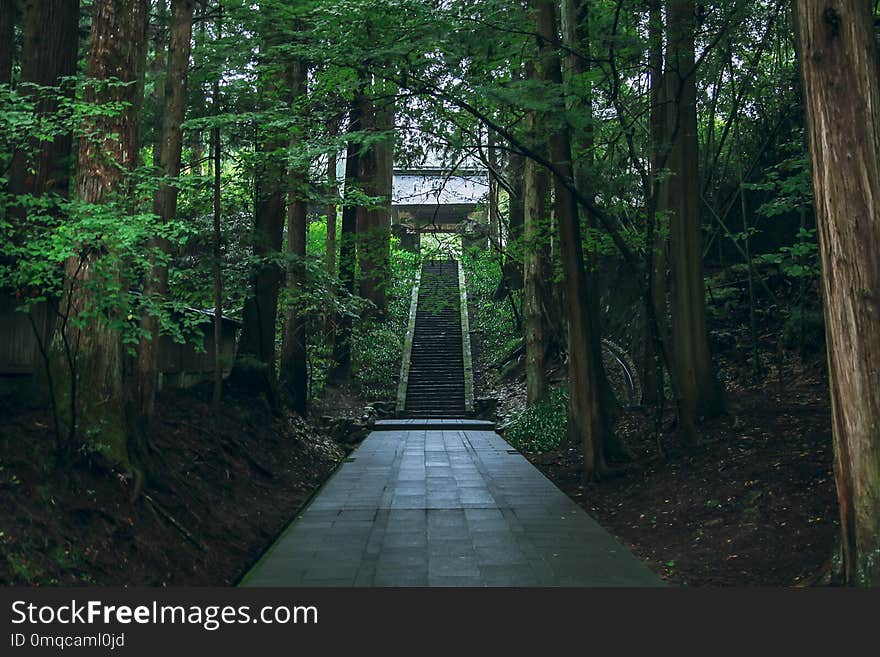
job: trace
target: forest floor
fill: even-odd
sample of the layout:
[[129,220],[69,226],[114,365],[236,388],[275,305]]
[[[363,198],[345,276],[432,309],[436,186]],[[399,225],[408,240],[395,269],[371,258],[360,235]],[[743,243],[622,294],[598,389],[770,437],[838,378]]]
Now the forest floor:
[[[576,446],[525,456],[669,584],[691,586],[806,586],[826,581],[838,528],[827,382],[819,360],[804,363],[792,356],[784,362],[781,374],[772,365],[761,380],[742,384],[749,377],[734,363],[722,363],[730,413],[702,423],[702,443],[697,449],[683,450],[675,436],[674,415],[670,409],[664,414],[659,442],[664,453],[659,454],[654,412],[641,409],[623,411],[616,432],[635,457],[635,461],[604,481],[584,483],[581,476],[581,452]],[[503,385],[507,409],[524,395],[521,382]]]
[[46,411],[5,408],[0,446],[0,585],[233,585],[276,538],[299,509],[346,455],[346,449],[310,424],[291,416],[274,417],[266,406],[247,396],[227,394],[218,418],[212,419],[207,388],[160,395],[158,410],[160,429],[154,446],[162,461],[163,480],[132,502],[132,480],[110,466],[98,451],[82,451],[63,472],[52,467],[53,432]]

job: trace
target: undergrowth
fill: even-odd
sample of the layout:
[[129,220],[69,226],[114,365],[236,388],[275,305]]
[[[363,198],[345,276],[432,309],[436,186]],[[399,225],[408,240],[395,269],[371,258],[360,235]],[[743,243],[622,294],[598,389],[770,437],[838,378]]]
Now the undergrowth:
[[366,320],[356,321],[352,333],[352,366],[353,376],[365,396],[371,399],[382,400],[392,399],[396,391],[404,340],[407,330],[412,288],[420,265],[420,258],[418,254],[400,249],[396,238],[392,244],[392,251],[390,260],[392,269],[390,286],[388,290],[388,318],[384,320]]
[[567,385],[550,391],[544,400],[526,408],[513,418],[504,435],[506,440],[519,451],[531,453],[540,453],[558,449],[566,435],[569,404],[569,393]]
[[473,250],[464,255],[463,262],[467,276],[468,293],[478,303],[478,310],[474,315],[472,328],[480,337],[480,347],[478,357],[482,366],[492,371],[510,355],[522,342],[521,334],[517,329],[514,314],[508,298],[496,299],[495,294],[499,287],[502,277],[501,265],[495,254],[484,250]]

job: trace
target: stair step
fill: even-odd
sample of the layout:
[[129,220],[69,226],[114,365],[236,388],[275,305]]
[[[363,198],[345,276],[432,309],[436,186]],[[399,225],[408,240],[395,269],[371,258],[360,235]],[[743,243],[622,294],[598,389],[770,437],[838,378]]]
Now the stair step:
[[460,303],[458,279],[458,263],[454,261],[423,263],[419,296],[416,311],[406,398],[401,417],[414,418],[460,418],[466,415],[464,393],[464,369]]

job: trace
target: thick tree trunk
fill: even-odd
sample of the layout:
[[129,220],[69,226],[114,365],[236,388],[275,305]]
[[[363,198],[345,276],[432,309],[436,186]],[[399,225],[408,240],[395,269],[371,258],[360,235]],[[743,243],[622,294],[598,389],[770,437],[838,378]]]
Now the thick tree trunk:
[[153,57],[149,65],[149,69],[154,81],[154,88],[152,96],[152,102],[156,108],[155,123],[152,127],[154,140],[153,151],[153,165],[157,168],[161,168],[161,157],[163,133],[163,123],[168,63],[168,0],[156,0],[156,5],[153,14],[155,21],[151,26],[153,49]]
[[[280,376],[282,387],[293,410],[302,416],[306,415],[308,396],[308,375],[306,317],[301,313],[296,299],[291,308],[285,324],[280,365]],[[288,269],[288,288],[302,287],[305,277],[305,263],[308,222],[308,169],[292,168],[289,172],[289,188],[287,214],[288,253],[294,257]],[[307,69],[304,63],[298,61],[290,66],[288,83],[295,102],[306,93]],[[294,136],[291,140],[291,148],[298,146],[300,139]]]
[[[86,92],[86,102],[121,102],[125,108],[119,114],[89,119],[84,132],[101,136],[96,139],[81,139],[79,146],[75,192],[86,203],[100,203],[113,193],[124,193],[125,175],[136,165],[138,149],[138,133],[146,53],[146,41],[149,7],[149,0],[94,0],[87,75],[98,80],[114,78],[133,83],[96,92],[93,88]],[[70,320],[88,312],[95,304],[88,282],[101,255],[97,250],[90,250],[67,260],[65,291],[61,304],[64,310],[63,328],[56,337],[60,350],[73,357],[64,361],[71,379],[69,405],[72,427],[71,435],[93,428],[102,432],[102,440],[110,445],[115,456],[128,460],[136,470],[151,461],[143,434],[135,424],[137,414],[132,407],[136,402],[123,388],[123,352],[120,334],[109,325],[115,318],[92,318],[82,326]]]
[[[176,214],[179,188],[167,181],[180,175],[182,146],[182,125],[185,115],[193,17],[193,0],[173,0],[171,31],[167,57],[167,71],[164,77],[164,91],[161,95],[164,104],[161,130],[156,145],[158,149],[154,155],[159,175],[165,179],[154,194],[153,210],[162,224],[171,221]],[[157,316],[145,316],[140,323],[149,337],[142,338],[139,345],[136,373],[137,392],[142,422],[148,433],[152,433],[156,394],[158,386],[158,365],[159,325]],[[145,281],[144,294],[148,296],[156,296],[159,300],[166,295],[168,284],[168,271],[165,265],[154,266],[150,277]],[[150,246],[161,249],[165,254],[170,253],[171,248],[167,238],[157,238]]]
[[526,359],[525,363],[527,402],[533,404],[543,399],[547,393],[547,380],[545,368],[546,341],[543,314],[544,301],[543,284],[545,244],[543,244],[547,219],[547,204],[549,184],[546,172],[532,160],[525,162],[524,183],[524,203],[525,207],[524,236],[525,245],[523,314],[524,318]]
[[[255,171],[254,224],[252,242],[256,263],[252,273],[251,290],[244,304],[240,339],[230,379],[235,385],[263,394],[274,412],[281,411],[277,369],[276,327],[278,316],[278,298],[286,270],[281,264],[285,222],[286,193],[289,180],[286,159],[289,136],[273,123],[256,126],[256,138],[259,163]],[[287,82],[283,65],[286,61],[280,51],[285,38],[280,26],[270,21],[262,26],[259,75],[257,83],[261,109],[268,109],[287,98]]]
[[880,586],[880,380],[880,162],[880,94],[876,48],[869,5],[861,0],[837,0],[821,3],[797,0],[798,31],[812,161],[812,175],[822,262],[835,458],[835,474],[840,510],[844,571],[847,584]]
[[16,0],[0,0],[0,84],[11,83],[11,75],[13,66],[14,54],[14,32],[16,20]]
[[[592,57],[588,0],[562,0],[561,7],[563,41],[569,48],[565,63],[570,89],[582,88],[581,94],[567,93],[567,104],[571,112],[581,114],[585,120],[585,128],[575,135],[574,143],[576,147],[574,166],[576,188],[582,195],[592,198],[590,177],[593,166],[594,134],[592,104],[593,95],[591,83],[582,78],[591,71]],[[590,336],[592,341],[588,348],[592,349],[597,371],[599,392],[604,416],[609,419],[619,414],[619,403],[607,379],[602,356],[600,297],[597,276],[597,257],[588,251],[585,255],[586,266],[591,273],[588,277],[588,306],[591,329]],[[605,454],[625,458],[625,453],[614,433],[604,430]],[[597,228],[591,217],[587,219],[591,228]]]
[[[353,294],[355,289],[355,276],[357,252],[357,207],[353,199],[360,169],[360,144],[353,141],[348,141],[345,166],[344,195],[341,224],[339,262],[339,278],[344,288],[349,294]],[[334,359],[336,364],[332,372],[332,379],[337,382],[349,380],[351,373],[351,342],[352,320],[349,314],[345,313],[338,318],[334,346]],[[349,133],[359,132],[361,128],[361,103],[357,98],[350,108]]]
[[686,444],[698,443],[697,425],[699,418],[713,416],[723,411],[723,391],[715,375],[709,352],[703,272],[701,210],[699,191],[698,147],[694,39],[695,29],[695,0],[670,0],[667,6],[668,34],[667,66],[668,90],[671,101],[672,140],[669,156],[670,249],[672,277],[672,328],[673,374],[676,384],[680,436]]
[[[298,311],[295,302],[290,311],[285,326],[280,364],[282,386],[291,409],[302,416],[306,415],[308,396],[308,375],[306,317]],[[307,202],[301,198],[289,202],[287,213],[288,227],[288,252],[299,258],[304,258],[306,254],[307,222]],[[289,271],[288,286],[297,286],[302,282],[304,275],[304,267],[301,261],[292,265]],[[302,185],[303,175],[298,172],[291,175]]]
[[[387,314],[387,294],[389,259],[390,219],[390,206],[383,200],[368,206],[360,205],[357,210],[357,254],[359,266],[359,295],[372,302],[373,307],[368,314],[383,319]],[[359,177],[360,187],[365,194],[374,198],[390,199],[388,167],[392,160],[388,153],[393,151],[393,143],[375,142],[365,147],[361,153]],[[369,133],[387,131],[389,121],[393,129],[393,109],[390,113],[386,108],[378,109],[372,99],[363,95],[361,111],[363,129]]]
[[[29,0],[23,4],[21,71],[19,83],[31,83],[43,86],[58,86],[62,78],[76,74],[78,47],[79,1],[58,2],[53,0]],[[66,197],[70,180],[72,138],[69,134],[59,136],[52,142],[34,141],[31,145],[33,152],[29,154],[20,153],[13,159],[9,188],[12,194],[29,194],[38,196],[46,192],[54,192]],[[57,99],[45,98],[37,104],[37,115],[51,116],[57,110]]]
[[[588,307],[590,286],[585,265],[578,208],[575,196],[567,187],[574,180],[569,129],[563,124],[554,128],[549,137],[550,158],[556,170],[557,182],[554,206],[559,232],[561,257],[565,281],[566,309],[569,328],[569,387],[570,391],[569,438],[582,445],[584,459],[584,476],[589,477],[600,475],[606,468],[603,448],[607,427],[602,409],[594,351],[590,348],[593,328]],[[531,0],[531,5],[536,13],[536,25],[541,51],[539,78],[549,83],[562,85],[561,63],[558,52],[560,45],[557,30],[556,8],[554,0]],[[555,110],[558,116],[562,116],[566,108],[560,107]]]
[[667,144],[666,119],[663,67],[663,21],[661,0],[649,0],[650,115],[651,152],[650,171],[651,197],[645,200],[648,204],[646,242],[648,246],[646,292],[643,315],[644,329],[644,342],[642,367],[643,403],[651,405],[660,403],[664,396],[663,371],[659,342],[664,337],[658,334],[666,324],[667,311],[666,292],[666,273],[667,269],[666,246],[663,230],[658,230],[658,217],[664,216],[666,209],[666,183],[662,180],[661,171],[665,165]]
[[255,219],[252,237],[254,254],[258,260],[252,276],[250,293],[244,304],[242,328],[234,366],[230,376],[235,383],[266,395],[271,406],[277,410],[279,402],[277,381],[275,337],[278,297],[284,274],[283,268],[278,263],[278,256],[282,249],[285,214],[285,172],[277,152],[284,148],[280,142],[270,141],[261,145],[264,161],[257,173],[255,196]]
[[387,318],[388,304],[387,294],[391,278],[390,250],[392,195],[393,189],[393,170],[395,157],[396,135],[396,107],[393,99],[383,97],[382,104],[377,107],[377,129],[385,134],[385,138],[376,144],[377,152],[377,191],[381,201],[377,210],[376,222],[379,227],[378,260],[381,298],[380,315]]

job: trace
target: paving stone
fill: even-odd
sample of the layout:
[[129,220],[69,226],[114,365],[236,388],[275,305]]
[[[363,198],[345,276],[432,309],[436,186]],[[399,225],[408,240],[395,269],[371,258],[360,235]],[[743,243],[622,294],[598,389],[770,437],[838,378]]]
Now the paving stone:
[[428,549],[429,555],[439,557],[464,556],[470,556],[475,554],[474,546],[470,538],[459,538],[457,539],[431,539],[428,544]]
[[525,554],[515,545],[496,544],[492,546],[476,546],[475,549],[477,560],[480,565],[505,565],[526,564],[528,561]]
[[383,547],[390,548],[423,547],[427,545],[427,536],[425,531],[420,532],[387,532],[384,534]]
[[428,577],[427,572],[421,572],[409,569],[383,569],[377,568],[373,578],[373,585],[379,587],[422,587],[428,585]]
[[468,556],[444,556],[442,557],[430,557],[428,563],[428,573],[429,577],[480,577],[479,564],[475,558]]
[[464,422],[407,420],[399,426],[420,427],[409,431],[388,424],[368,437],[305,510],[298,517],[243,582],[249,586],[653,586],[660,580],[487,426]]

